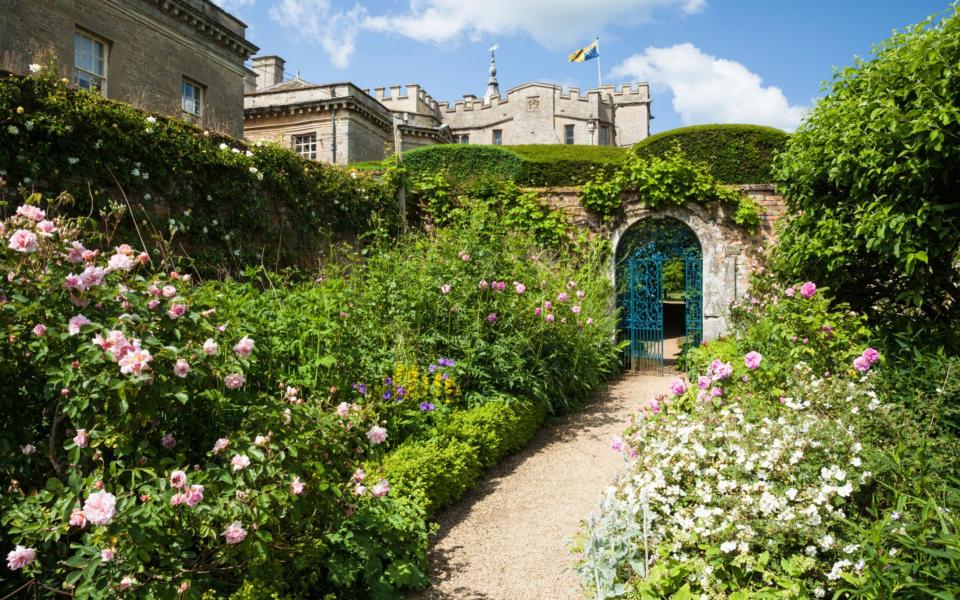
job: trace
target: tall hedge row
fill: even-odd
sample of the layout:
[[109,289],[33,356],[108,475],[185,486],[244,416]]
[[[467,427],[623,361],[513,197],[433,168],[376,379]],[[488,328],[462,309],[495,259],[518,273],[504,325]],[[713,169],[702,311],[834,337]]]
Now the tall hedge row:
[[360,235],[380,227],[392,227],[398,218],[391,188],[372,177],[303,160],[292,151],[270,144],[251,144],[199,128],[184,121],[146,113],[94,93],[70,89],[49,70],[32,77],[0,74],[0,176],[7,184],[0,188],[9,205],[18,189],[55,194],[65,191],[76,198],[72,209],[76,216],[113,216],[120,221],[116,241],[134,242],[140,237],[164,242],[170,258],[189,257],[202,273],[223,269],[239,270],[246,264],[262,262],[272,267],[310,265],[333,237]]
[[482,180],[513,180],[518,186],[531,187],[562,186],[580,185],[591,179],[599,171],[613,173],[622,162],[626,152],[622,149],[611,147],[563,145],[528,145],[504,147],[484,145],[449,144],[425,147],[407,152],[403,157],[404,166],[413,178],[445,172],[451,184],[457,187],[465,187]]
[[652,136],[636,144],[632,149],[640,158],[664,157],[678,145],[689,159],[707,164],[714,179],[722,183],[734,184],[745,183],[768,183],[773,181],[772,164],[774,156],[785,148],[789,134],[781,130],[763,126],[731,124],[715,124],[685,127],[669,130]]

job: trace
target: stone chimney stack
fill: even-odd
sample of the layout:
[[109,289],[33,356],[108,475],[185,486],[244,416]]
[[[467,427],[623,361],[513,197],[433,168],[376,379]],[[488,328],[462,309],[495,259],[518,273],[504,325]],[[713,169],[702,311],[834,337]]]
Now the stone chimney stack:
[[278,56],[271,55],[267,56],[254,57],[252,60],[252,69],[256,75],[256,89],[261,90],[269,86],[283,82],[283,77],[285,62],[282,58]]

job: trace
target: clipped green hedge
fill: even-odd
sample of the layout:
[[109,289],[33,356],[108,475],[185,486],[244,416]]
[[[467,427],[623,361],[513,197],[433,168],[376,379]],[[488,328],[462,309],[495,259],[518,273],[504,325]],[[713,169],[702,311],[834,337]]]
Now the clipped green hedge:
[[641,158],[664,157],[678,145],[689,159],[707,164],[714,179],[721,183],[731,184],[748,183],[768,183],[773,181],[772,162],[775,155],[783,150],[789,137],[789,133],[773,128],[754,125],[725,124],[691,126],[669,130],[652,136],[634,145],[631,151]]
[[71,89],[47,69],[28,78],[0,72],[0,176],[6,180],[8,193],[18,188],[55,195],[64,190],[74,197],[73,216],[93,216],[109,227],[112,215],[119,219],[119,229],[113,243],[127,242],[138,246],[166,247],[165,258],[190,257],[201,273],[236,272],[253,263],[275,267],[316,265],[316,258],[334,238],[353,238],[379,228],[393,228],[398,219],[392,187],[371,176],[303,160],[291,150],[270,144],[251,144],[199,128],[182,120],[149,114],[97,94]]
[[501,458],[522,449],[546,419],[547,407],[544,403],[512,400],[494,400],[454,414],[450,420],[419,437],[407,440],[384,459],[380,467],[384,476],[391,484],[391,493],[415,499],[431,515],[460,499],[476,482],[483,470],[492,466]]
[[495,146],[455,144],[444,144],[419,148],[403,154],[403,165],[411,177],[415,179],[441,172],[446,174],[451,183],[459,187],[485,180],[515,180],[522,168],[522,159],[511,151]]
[[[419,148],[405,153],[403,159],[405,168],[414,180],[443,171],[452,185],[459,188],[465,188],[484,180],[509,180],[523,187],[571,186],[582,184],[600,172],[612,174],[625,158],[627,150],[613,147],[570,145],[531,145],[505,146],[446,144]],[[374,169],[377,163],[361,163],[357,168],[364,170]]]

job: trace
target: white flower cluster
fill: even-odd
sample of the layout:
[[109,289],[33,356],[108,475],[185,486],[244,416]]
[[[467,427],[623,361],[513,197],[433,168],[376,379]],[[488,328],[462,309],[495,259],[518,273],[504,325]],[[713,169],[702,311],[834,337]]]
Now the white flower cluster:
[[[815,559],[804,576],[825,587],[849,566],[858,547],[847,545],[841,553],[830,529],[843,517],[852,495],[871,474],[860,470],[862,448],[847,421],[828,413],[868,406],[877,397],[872,391],[838,379],[810,379],[807,372],[802,373],[803,385],[793,385],[793,397],[778,403],[779,409],[762,411],[765,417],[733,400],[716,409],[712,403],[698,403],[691,414],[668,409],[656,416],[639,416],[623,436],[638,456],[629,473],[605,494],[600,513],[591,523],[604,523],[603,512],[618,504],[616,513],[646,514],[643,538],[630,540],[636,551],[629,564],[643,563],[643,545],[658,547],[661,555],[682,563],[702,556],[705,543],[718,548],[725,560],[750,566],[765,552],[785,557],[799,555]],[[702,570],[697,581],[705,593],[720,592],[723,584],[712,585],[712,569]],[[634,576],[644,577],[634,565]],[[625,540],[609,541],[622,546]],[[651,563],[657,553],[649,553]]]

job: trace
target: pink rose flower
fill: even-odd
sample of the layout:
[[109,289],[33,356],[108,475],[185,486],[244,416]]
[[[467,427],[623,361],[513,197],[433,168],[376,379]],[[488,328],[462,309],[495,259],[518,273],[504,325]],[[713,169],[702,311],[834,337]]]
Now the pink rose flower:
[[173,372],[177,377],[181,378],[185,378],[189,373],[191,369],[189,364],[186,360],[181,358],[176,361]]
[[801,286],[800,291],[801,295],[805,298],[808,299],[812,298],[815,294],[817,290],[816,285],[812,282],[808,281]]
[[291,482],[290,487],[290,492],[295,495],[299,495],[304,494],[305,486],[300,479],[299,476],[295,476]]
[[792,286],[790,286],[786,288],[784,292],[787,297],[793,297],[795,294],[795,288]]
[[36,229],[42,236],[47,237],[51,237],[53,233],[55,233],[57,229],[55,224],[51,221],[47,220],[43,220],[37,223]]
[[755,351],[751,351],[745,355],[744,360],[745,366],[749,369],[754,370],[759,368],[763,357],[760,353]]
[[89,437],[86,429],[77,429],[75,436],[72,438],[77,447],[83,448],[87,446]]
[[249,356],[252,352],[254,347],[254,341],[245,335],[233,348],[234,352],[241,358]]
[[515,291],[518,295],[522,295],[524,294],[526,290],[526,286],[523,284],[518,282],[514,284],[515,290]]
[[364,479],[366,475],[363,469],[361,468],[356,470],[352,476],[352,481],[355,483],[361,483]]
[[578,305],[573,305],[571,308],[571,312],[574,314],[579,314],[581,311],[581,307]]
[[91,324],[91,321],[81,314],[78,314],[70,319],[68,323],[68,332],[70,336],[78,334],[83,326]]
[[31,205],[22,205],[17,208],[16,214],[27,218],[34,221],[40,221],[46,218],[45,212],[38,207]]
[[171,285],[165,285],[161,290],[162,296],[166,298],[171,298],[176,296],[177,292],[176,288]]
[[89,522],[95,525],[104,525],[109,523],[114,517],[116,506],[116,499],[114,495],[104,491],[99,491],[90,494],[86,500],[83,509],[84,514]]
[[375,497],[382,497],[387,495],[389,491],[389,486],[388,482],[384,479],[380,479],[371,489],[371,494]]
[[536,316],[540,316],[542,314],[542,310],[540,307],[536,307],[534,311]]
[[110,257],[108,264],[108,271],[130,271],[136,264],[135,260],[131,257],[125,254],[117,253]]
[[171,449],[176,446],[177,441],[174,436],[170,433],[165,433],[161,439],[161,444],[164,448]]
[[36,252],[39,248],[38,240],[35,234],[23,229],[19,229],[12,234],[9,239],[8,247],[16,251],[24,253],[31,253]]
[[184,315],[187,311],[187,305],[180,303],[175,303],[170,306],[167,312],[167,314],[170,319],[177,319]]
[[706,376],[698,376],[698,386],[700,390],[705,390],[709,387],[711,383],[711,379]]
[[587,326],[588,325],[592,325],[594,321],[593,320],[592,318],[588,318],[586,321]]
[[184,487],[187,483],[187,476],[184,470],[176,470],[171,473],[170,478],[170,483],[173,488],[180,489]]
[[137,584],[137,582],[135,578],[131,576],[124,576],[119,583],[118,588],[121,592]]
[[231,459],[232,471],[238,471],[242,470],[250,465],[250,459],[245,455],[236,455]]
[[152,356],[147,350],[143,350],[139,345],[139,340],[135,340],[133,345],[117,346],[114,348],[123,351],[122,357],[118,361],[121,374],[132,374],[136,376],[140,376],[144,370],[149,370],[148,363],[152,361]]
[[32,563],[36,558],[36,552],[34,549],[25,547],[21,545],[16,545],[14,550],[10,551],[7,555],[7,564],[9,569],[14,570],[19,570]]
[[225,386],[229,389],[234,390],[238,389],[244,385],[245,381],[245,377],[240,373],[233,373],[226,376],[224,380]]
[[208,338],[203,344],[203,352],[209,356],[215,355],[218,351],[218,344],[212,339]]
[[569,297],[567,293],[565,292],[561,292],[557,297],[557,301],[562,303],[567,301]]
[[488,282],[484,279],[479,282],[478,287],[481,290],[486,290],[490,287],[489,286]]
[[575,281],[571,280],[570,279],[567,283],[567,288],[571,290],[575,288],[576,288],[577,284]]
[[583,299],[585,296],[585,292],[582,290],[578,290],[576,293],[576,297],[579,299]]
[[224,536],[228,544],[237,544],[243,541],[247,534],[240,521],[233,521],[221,535]]
[[554,323],[555,320],[555,316],[551,313],[546,315],[545,319],[547,323]]
[[720,397],[724,394],[722,388],[718,387],[713,387],[710,391],[710,395],[713,397]]
[[372,444],[377,445],[384,442],[388,437],[386,428],[375,425],[366,433],[367,438]]
[[346,417],[349,415],[350,405],[346,402],[342,402],[337,406],[336,413],[341,417]]
[[441,293],[445,295],[449,294],[452,288],[450,284],[443,284],[440,289]]
[[74,509],[71,513],[69,520],[69,525],[76,527],[85,527],[87,519],[83,511],[79,509]]
[[189,491],[185,495],[185,502],[189,507],[193,508],[203,500],[203,496],[204,486],[195,484],[196,485],[191,485]]
[[617,452],[622,452],[624,443],[622,438],[618,436],[614,436],[611,440],[611,449]]
[[669,387],[674,396],[679,396],[683,395],[686,391],[686,387],[684,383],[681,379],[678,378],[671,381]]
[[545,301],[543,304],[544,311],[545,310],[551,310],[552,306],[552,303],[549,301]]
[[498,317],[496,313],[489,313],[486,319],[488,323],[492,324],[496,322]]
[[875,348],[869,347],[861,354],[867,361],[871,365],[875,364],[880,358],[880,354]]
[[143,265],[145,265],[149,263],[150,262],[150,258],[148,253],[146,252],[140,252],[137,257],[137,262],[138,262]]
[[70,248],[65,258],[68,263],[77,264],[83,262],[83,254],[87,251],[80,241],[74,241],[70,243]]
[[47,327],[43,324],[38,324],[32,330],[33,334],[37,337],[43,337],[47,331]]
[[225,450],[230,446],[230,441],[226,438],[219,438],[215,443],[212,449],[212,454],[219,454]]
[[114,549],[110,548],[105,548],[100,552],[101,558],[101,562],[106,563],[111,561],[115,558],[115,553]]
[[364,495],[366,493],[367,489],[364,485],[357,485],[354,491],[355,495],[360,496]]
[[871,368],[871,364],[867,358],[862,355],[853,360],[853,367],[859,372],[863,373],[867,372]]

